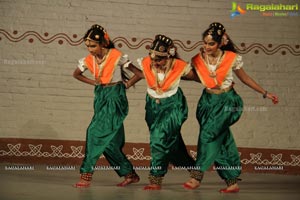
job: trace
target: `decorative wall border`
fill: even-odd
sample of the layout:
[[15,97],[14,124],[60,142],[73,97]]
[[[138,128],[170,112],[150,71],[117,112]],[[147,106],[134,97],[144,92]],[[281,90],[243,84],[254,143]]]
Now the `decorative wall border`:
[[[66,165],[80,165],[84,156],[84,149],[85,141],[54,140],[34,139],[8,138],[0,138],[0,163],[27,164],[35,164]],[[300,150],[272,149],[246,148],[240,147],[239,150],[241,158],[242,168],[243,172],[258,173],[292,174],[296,175],[300,175]],[[143,143],[125,143],[124,152],[128,158],[133,164],[135,166],[148,166],[151,159],[149,147],[149,144]],[[196,146],[187,146],[188,150],[193,158],[196,158],[197,153],[196,150]],[[102,165],[109,165],[104,156],[101,156],[97,164]]]
[[[34,43],[36,39],[44,44],[48,44],[52,43],[56,41],[61,45],[66,43],[72,46],[76,46],[80,45],[83,41],[82,37],[78,39],[78,35],[74,33],[71,37],[64,33],[58,33],[50,36],[48,32],[41,34],[35,31],[27,31],[20,34],[16,29],[11,33],[3,29],[0,29],[0,43],[2,39],[1,35],[3,36],[11,42],[19,42],[28,39],[28,43]],[[256,43],[246,45],[246,43],[242,43],[239,46],[235,45],[240,54],[246,54],[253,51],[256,55],[262,52],[267,55],[273,55],[277,53],[281,53],[283,55],[290,54],[294,56],[300,56],[300,45],[298,44],[293,45],[285,44],[274,45],[272,44],[268,44],[265,46],[264,44]],[[123,37],[117,37],[112,39],[119,49],[125,45],[130,49],[138,49],[144,46],[147,50],[152,42],[152,38],[144,38],[139,41],[134,37],[130,39]],[[202,41],[198,41],[193,44],[190,40],[185,41],[174,39],[174,43],[183,51],[190,52],[200,47],[203,43]]]

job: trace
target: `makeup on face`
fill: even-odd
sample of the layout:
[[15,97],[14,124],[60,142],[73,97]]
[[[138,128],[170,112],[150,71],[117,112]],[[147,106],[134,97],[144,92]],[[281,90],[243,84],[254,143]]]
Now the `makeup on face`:
[[100,44],[94,41],[88,40],[86,40],[85,43],[86,46],[88,51],[93,55],[95,56],[97,55],[101,55],[102,53],[102,48]]
[[155,56],[152,60],[151,58],[152,63],[156,68],[160,68],[166,65],[167,61],[167,57]]
[[211,55],[216,53],[218,51],[219,47],[218,43],[215,41],[213,39],[211,35],[207,35],[204,39],[204,42],[203,47],[206,53],[207,54]]

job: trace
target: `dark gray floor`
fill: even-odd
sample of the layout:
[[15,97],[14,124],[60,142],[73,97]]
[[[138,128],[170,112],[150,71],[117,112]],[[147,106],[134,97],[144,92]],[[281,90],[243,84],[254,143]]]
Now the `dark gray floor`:
[[0,164],[0,200],[66,200],[70,199],[75,200],[83,199],[88,200],[104,200],[139,199],[143,200],[170,199],[174,200],[179,199],[187,200],[194,199],[215,200],[213,199],[232,200],[238,199],[263,200],[300,200],[300,176],[265,174],[242,174],[243,181],[239,183],[241,189],[240,193],[234,194],[221,194],[217,191],[225,186],[216,173],[217,172],[206,172],[202,185],[199,189],[191,191],[183,189],[182,183],[188,179],[188,173],[180,170],[170,170],[166,176],[163,183],[163,189],[160,191],[145,191],[142,189],[148,182],[147,178],[148,174],[148,170],[141,170],[137,171],[141,178],[140,182],[124,188],[114,186],[119,182],[123,180],[116,175],[114,171],[108,170],[100,170],[95,172],[92,186],[90,188],[82,189],[73,188],[71,185],[75,183],[79,178],[77,166],[75,170],[47,170],[45,166],[34,166],[34,170],[12,170],[7,168],[8,165]]

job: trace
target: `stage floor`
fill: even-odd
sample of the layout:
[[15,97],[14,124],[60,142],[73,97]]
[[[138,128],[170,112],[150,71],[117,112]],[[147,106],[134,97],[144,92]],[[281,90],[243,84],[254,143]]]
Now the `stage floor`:
[[148,182],[148,170],[138,170],[137,172],[141,178],[140,182],[124,188],[114,186],[123,180],[112,170],[99,170],[94,173],[92,184],[90,188],[82,189],[73,188],[72,186],[79,178],[77,166],[66,169],[52,168],[48,166],[34,166],[25,170],[19,166],[0,164],[0,200],[82,200],[119,200],[123,199],[134,200],[163,200],[167,199],[174,200],[180,199],[189,200],[195,199],[214,200],[214,199],[231,200],[237,199],[248,200],[260,199],[267,200],[296,200],[300,199],[300,193],[299,189],[300,181],[300,176],[268,174],[251,174],[247,173],[240,175],[243,180],[239,183],[241,190],[238,194],[222,194],[217,191],[226,186],[214,171],[206,173],[200,188],[192,191],[186,190],[182,187],[182,183],[187,180],[189,175],[186,171],[178,170],[170,170],[165,177],[162,190],[158,191],[144,191],[143,188]]

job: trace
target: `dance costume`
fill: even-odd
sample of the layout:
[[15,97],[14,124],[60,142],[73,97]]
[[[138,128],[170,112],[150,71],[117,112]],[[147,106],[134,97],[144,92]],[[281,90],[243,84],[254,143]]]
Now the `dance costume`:
[[87,180],[91,180],[91,175],[94,171],[95,166],[97,161],[103,153],[111,166],[119,176],[123,176],[131,174],[135,174],[133,167],[122,151],[125,141],[124,127],[123,122],[128,113],[128,103],[124,84],[122,84],[121,71],[126,69],[121,69],[121,67],[128,62],[127,55],[122,55],[122,53],[115,49],[109,49],[108,54],[103,59],[103,63],[97,64],[94,55],[89,55],[85,58],[79,60],[79,69],[83,72],[87,69],[92,73],[99,84],[95,86],[94,93],[95,94],[94,101],[94,115],[90,124],[87,130],[85,156],[79,172],[84,176],[81,177],[87,176]]
[[[225,51],[219,66],[212,67],[208,65],[200,54],[198,54],[192,58],[192,63],[201,81],[205,87],[198,103],[196,114],[200,129],[197,154],[196,167],[200,169],[199,173],[191,177],[201,181],[204,172],[210,168],[213,163],[220,177],[225,180],[228,185],[236,183],[237,179],[241,172],[241,166],[239,153],[232,134],[230,128],[231,125],[238,121],[242,113],[243,107],[243,103],[241,97],[236,92],[233,87],[233,82],[232,71],[241,68],[243,64],[240,56],[230,51]],[[211,75],[211,71],[215,71],[215,75]]]
[[146,104],[145,106],[146,114],[145,118],[150,132],[150,147],[152,159],[151,160],[149,180],[151,184],[155,184],[160,185],[163,177],[167,172],[169,163],[188,169],[194,166],[194,160],[190,157],[188,153],[181,135],[181,129],[182,125],[187,118],[188,110],[186,99],[179,85],[181,77],[187,74],[191,68],[187,63],[179,59],[172,59],[170,66],[165,74],[157,72],[151,65],[151,59],[149,56],[137,61],[141,66],[143,72],[146,80],[147,86]]

